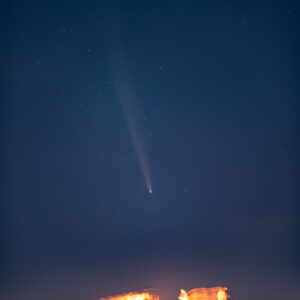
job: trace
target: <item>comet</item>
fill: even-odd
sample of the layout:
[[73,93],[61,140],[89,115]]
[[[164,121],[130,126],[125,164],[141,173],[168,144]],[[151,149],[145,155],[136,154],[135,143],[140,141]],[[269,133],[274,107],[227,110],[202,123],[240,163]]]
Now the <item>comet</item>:
[[123,112],[127,125],[139,166],[149,194],[153,194],[149,164],[144,140],[145,136],[141,128],[140,114],[137,113],[137,101],[134,89],[134,86],[131,79],[132,77],[129,71],[128,62],[123,47],[123,45],[120,41],[119,31],[114,35],[115,38],[111,53],[113,56],[113,72],[117,94],[120,101]]
[[147,157],[143,131],[142,132],[139,120],[139,115],[136,108],[136,98],[134,93],[132,84],[130,80],[129,74],[127,74],[127,68],[119,66],[118,71],[117,87],[117,91],[121,104],[124,115],[132,142],[134,150],[136,154],[138,163],[148,191],[152,195],[152,185],[151,180],[150,169]]

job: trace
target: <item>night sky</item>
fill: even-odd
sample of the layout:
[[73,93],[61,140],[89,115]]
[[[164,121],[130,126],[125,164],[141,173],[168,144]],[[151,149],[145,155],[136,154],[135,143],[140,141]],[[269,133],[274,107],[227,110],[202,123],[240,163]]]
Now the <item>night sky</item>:
[[4,300],[89,300],[104,296],[150,287],[161,289],[162,300],[176,300],[180,288],[228,285],[235,300],[286,300],[299,298],[300,266],[299,180],[300,82],[299,4],[295,1],[203,1],[199,0],[103,1],[80,0],[68,1],[2,1],[0,5],[1,39],[0,155],[1,161],[0,208],[0,297]]

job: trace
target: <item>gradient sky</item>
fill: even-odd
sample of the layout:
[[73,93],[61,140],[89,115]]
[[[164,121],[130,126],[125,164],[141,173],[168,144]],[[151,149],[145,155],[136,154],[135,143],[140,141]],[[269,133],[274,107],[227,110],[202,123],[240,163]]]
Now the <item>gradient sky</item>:
[[[1,221],[0,276],[0,297],[5,300],[39,300],[90,299],[147,287],[160,288],[164,300],[175,300],[180,288],[190,289],[203,286],[228,285],[235,300],[297,299],[300,279],[299,202],[299,95],[299,4],[295,1],[202,1],[198,0],[104,1],[0,1],[1,47],[0,151],[1,157],[0,216]],[[151,175],[153,194],[148,193],[130,127],[134,127]]]

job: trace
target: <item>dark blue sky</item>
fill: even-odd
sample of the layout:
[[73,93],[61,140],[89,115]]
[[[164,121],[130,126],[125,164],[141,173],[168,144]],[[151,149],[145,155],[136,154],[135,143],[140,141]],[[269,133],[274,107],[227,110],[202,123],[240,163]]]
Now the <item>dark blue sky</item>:
[[[0,299],[88,299],[145,287],[159,287],[165,300],[176,299],[180,287],[188,289],[202,286],[227,285],[231,288],[234,299],[295,299],[300,275],[299,208],[299,39],[299,5],[294,1],[76,1],[0,1],[1,38],[1,96],[0,119],[1,187],[0,191],[1,241]],[[126,107],[131,106],[128,117],[133,120],[150,169],[153,194],[148,193],[126,117]],[[134,100],[129,105],[127,89]]]

